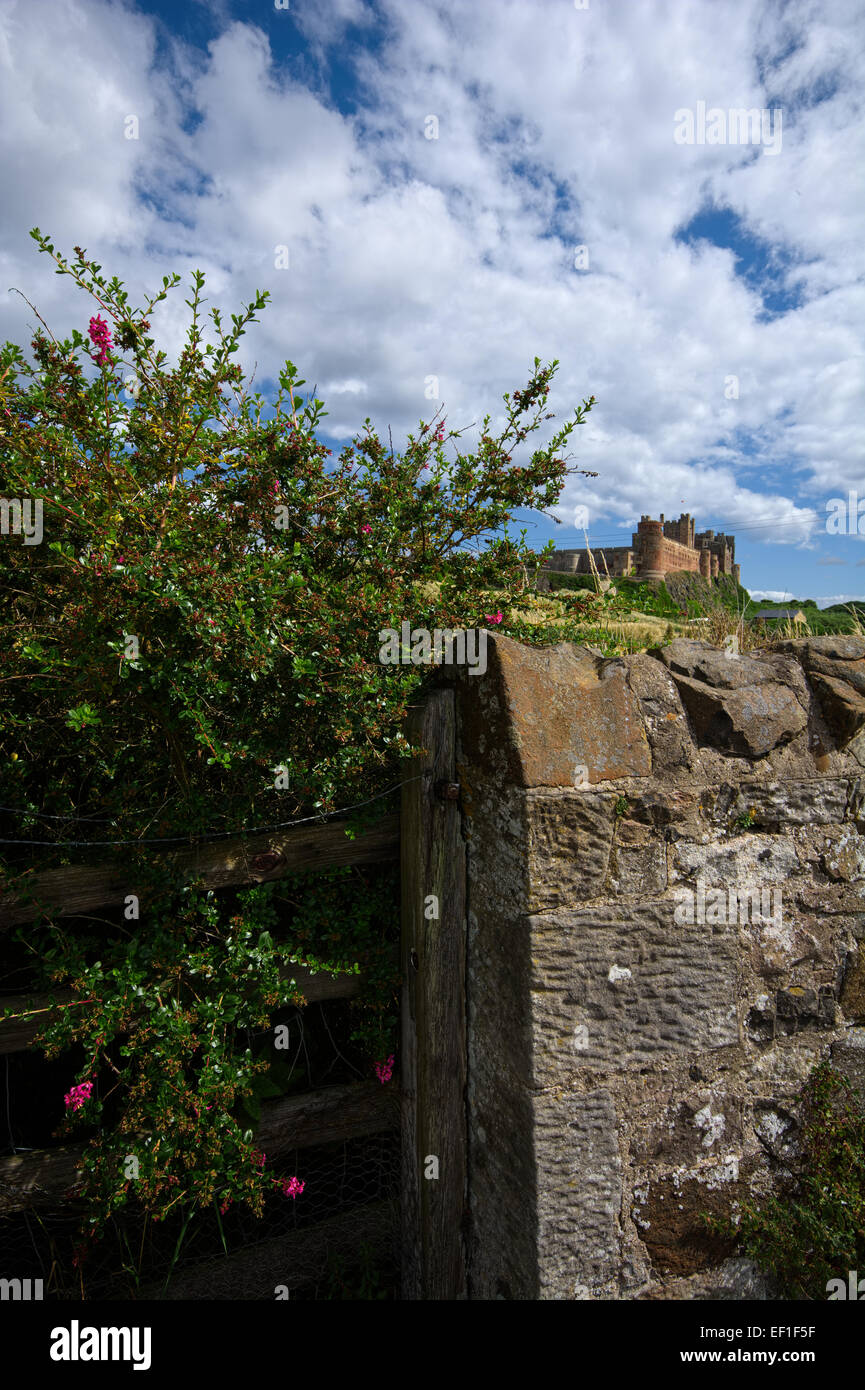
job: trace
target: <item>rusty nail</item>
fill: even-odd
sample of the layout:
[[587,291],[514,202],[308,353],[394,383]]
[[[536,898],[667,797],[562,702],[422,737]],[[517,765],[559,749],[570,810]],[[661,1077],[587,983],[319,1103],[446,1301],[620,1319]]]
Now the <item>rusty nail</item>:
[[437,781],[434,787],[435,795],[439,800],[456,801],[459,799],[461,789],[459,782],[451,782],[442,779]]

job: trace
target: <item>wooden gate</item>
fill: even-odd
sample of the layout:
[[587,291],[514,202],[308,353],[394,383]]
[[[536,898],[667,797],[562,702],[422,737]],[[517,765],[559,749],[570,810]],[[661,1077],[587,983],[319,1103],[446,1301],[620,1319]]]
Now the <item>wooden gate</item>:
[[[277,879],[287,872],[400,859],[402,918],[402,1034],[397,1083],[382,1086],[376,1081],[327,1087],[263,1104],[256,1139],[271,1158],[299,1149],[371,1135],[401,1126],[401,1213],[402,1297],[408,1299],[458,1299],[465,1296],[464,1221],[466,1181],[465,856],[455,775],[455,704],[453,690],[436,690],[414,713],[407,733],[425,752],[407,766],[400,814],[386,817],[367,833],[349,840],[338,822],[254,836],[243,842],[204,845],[177,857],[188,876],[215,890]],[[121,901],[135,889],[117,868],[69,866],[27,878],[28,898],[0,897],[0,931],[32,919],[35,899],[55,919],[72,918]],[[76,1191],[81,1146],[67,1145],[18,1153],[0,1160],[0,1217],[34,1208],[56,1207]],[[293,1257],[291,1241],[281,1240],[271,1250],[237,1251],[203,1274],[209,1297],[233,1297],[252,1269],[265,1297]],[[0,996],[0,1055],[24,1051],[40,1029],[53,999],[62,1006],[71,996],[58,990],[53,996]],[[296,1234],[296,1255],[318,1248],[350,1252],[358,1237],[383,1240],[393,1217],[380,1202],[364,1222],[327,1221]],[[291,968],[308,1002],[349,998],[359,990],[357,975],[332,976]],[[169,1297],[200,1297],[194,1267],[171,1282]]]

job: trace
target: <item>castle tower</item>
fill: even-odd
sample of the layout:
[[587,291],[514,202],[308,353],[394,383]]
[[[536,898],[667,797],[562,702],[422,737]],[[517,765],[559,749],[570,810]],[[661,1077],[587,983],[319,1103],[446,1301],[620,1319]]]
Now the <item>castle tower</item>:
[[638,532],[641,545],[640,578],[651,581],[663,580],[665,576],[663,522],[644,518],[639,523]]
[[729,573],[730,561],[728,539],[725,533],[721,532],[716,538],[717,550],[716,552],[719,560],[719,573],[725,574]]
[[[709,529],[703,532],[697,532],[694,518],[687,512],[682,512],[676,520],[669,519],[662,513],[658,521],[645,514],[641,515],[637,530],[632,533],[631,546],[601,547],[595,553],[598,564],[612,576],[628,576],[636,565],[636,574],[643,580],[660,581],[669,573],[682,572],[698,573],[707,580],[733,574],[740,585],[739,568],[735,560],[735,537]],[[590,573],[590,560],[588,550],[554,551],[549,568],[581,574]]]

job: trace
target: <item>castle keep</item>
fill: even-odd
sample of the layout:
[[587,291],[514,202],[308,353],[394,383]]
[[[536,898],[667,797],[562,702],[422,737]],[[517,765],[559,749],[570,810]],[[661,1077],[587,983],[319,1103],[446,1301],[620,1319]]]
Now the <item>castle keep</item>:
[[[601,547],[591,550],[595,563],[602,574],[607,570],[611,576],[627,576],[633,572],[642,580],[662,580],[669,572],[690,571],[709,579],[730,574],[738,584],[740,580],[740,567],[735,561],[735,538],[712,530],[696,533],[694,519],[687,513],[682,513],[677,521],[642,516],[630,547]],[[550,570],[589,575],[591,568],[588,549],[555,550],[546,564]]]

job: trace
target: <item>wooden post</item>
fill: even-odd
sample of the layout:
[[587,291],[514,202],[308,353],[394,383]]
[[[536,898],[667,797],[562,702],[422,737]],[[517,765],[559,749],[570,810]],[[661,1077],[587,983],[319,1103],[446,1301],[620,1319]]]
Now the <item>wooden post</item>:
[[464,1230],[466,1191],[466,1020],[465,1015],[466,863],[455,771],[455,696],[452,690],[438,689],[412,714],[407,731],[410,742],[426,751],[411,762],[402,791],[401,851],[402,913],[402,1050],[400,1072],[402,1096],[402,1294],[404,1299],[460,1300],[466,1297]]

